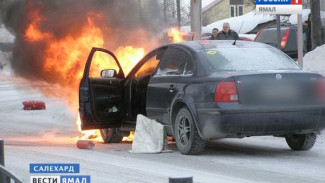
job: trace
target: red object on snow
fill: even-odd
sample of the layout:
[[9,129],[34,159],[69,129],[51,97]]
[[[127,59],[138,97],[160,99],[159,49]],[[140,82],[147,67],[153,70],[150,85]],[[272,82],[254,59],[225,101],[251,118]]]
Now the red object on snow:
[[23,109],[24,110],[44,110],[46,109],[45,102],[41,101],[36,101],[32,100],[30,101],[26,101],[22,102],[24,106]]
[[92,149],[95,145],[95,143],[91,140],[78,140],[76,145],[78,145],[76,146],[80,149]]

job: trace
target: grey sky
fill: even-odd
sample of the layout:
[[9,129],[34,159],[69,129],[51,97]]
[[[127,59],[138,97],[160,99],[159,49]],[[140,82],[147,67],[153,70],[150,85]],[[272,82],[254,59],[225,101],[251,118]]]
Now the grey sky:
[[[202,0],[202,7],[204,7],[214,1],[215,0]],[[190,0],[181,0],[182,3],[186,4],[190,4]]]

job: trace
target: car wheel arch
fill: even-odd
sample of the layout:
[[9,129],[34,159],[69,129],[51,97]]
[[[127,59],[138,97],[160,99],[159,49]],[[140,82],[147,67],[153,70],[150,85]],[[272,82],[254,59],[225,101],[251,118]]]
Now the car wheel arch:
[[[200,126],[198,124],[198,117],[196,109],[194,103],[189,103],[184,100],[178,100],[173,103],[170,114],[170,120],[172,125],[174,126],[175,120],[179,110],[183,108],[183,107],[187,107],[191,113],[193,117],[195,125],[196,125],[199,134],[202,139],[205,139],[201,130]],[[175,136],[174,130],[173,133]]]

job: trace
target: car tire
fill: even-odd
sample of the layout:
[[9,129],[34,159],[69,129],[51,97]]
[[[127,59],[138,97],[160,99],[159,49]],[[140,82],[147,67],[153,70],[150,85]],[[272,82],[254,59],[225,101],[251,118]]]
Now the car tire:
[[123,137],[123,136],[119,134],[116,128],[108,128],[106,129],[100,129],[101,136],[105,144],[106,143],[120,143],[122,141]]
[[195,123],[191,113],[188,109],[189,108],[183,107],[185,108],[180,109],[175,119],[174,124],[174,134],[177,147],[177,148],[182,154],[189,155],[199,154],[204,148],[205,146],[205,140],[201,138],[199,134]]
[[289,146],[292,150],[307,150],[311,149],[314,145],[316,141],[317,137],[317,135],[316,133],[312,133],[310,134],[295,134],[286,136],[286,141]]

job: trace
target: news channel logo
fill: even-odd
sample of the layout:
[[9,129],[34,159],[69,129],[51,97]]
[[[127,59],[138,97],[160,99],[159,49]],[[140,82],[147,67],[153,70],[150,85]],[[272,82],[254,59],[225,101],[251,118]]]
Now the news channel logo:
[[302,0],[256,0],[256,13],[261,14],[301,14],[302,12]]
[[[30,175],[30,183],[90,183],[91,181],[90,175],[70,175],[73,174],[79,174],[80,172],[80,165],[78,164],[47,164],[44,163],[40,164],[30,164],[30,173],[34,175]],[[58,175],[52,175],[54,174],[60,174]],[[45,175],[47,174],[52,174],[50,175]]]

